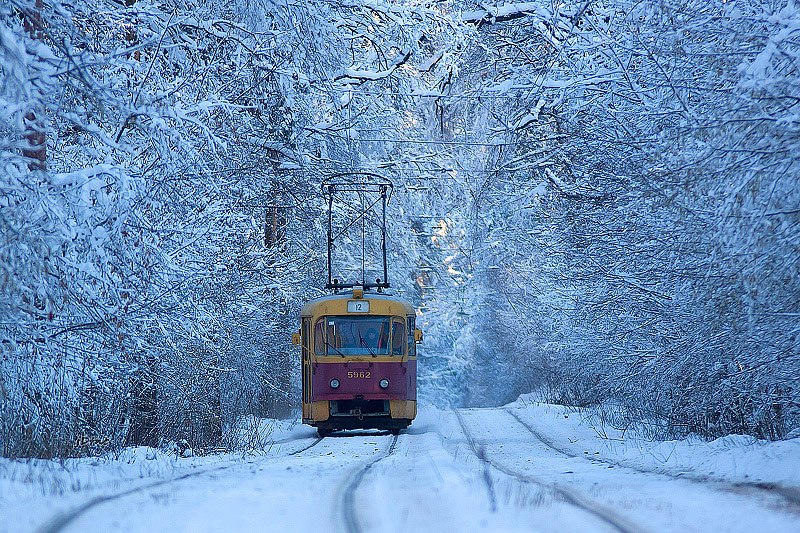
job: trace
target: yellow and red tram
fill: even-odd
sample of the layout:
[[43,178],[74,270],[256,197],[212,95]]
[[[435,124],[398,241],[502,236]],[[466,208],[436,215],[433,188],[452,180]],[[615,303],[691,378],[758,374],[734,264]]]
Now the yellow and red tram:
[[348,429],[383,429],[396,433],[409,426],[416,415],[416,344],[422,340],[422,332],[415,327],[415,311],[407,301],[378,290],[373,292],[358,285],[349,290],[311,300],[301,308],[301,329],[292,339],[302,347],[302,423],[315,426],[322,437],[334,431]]

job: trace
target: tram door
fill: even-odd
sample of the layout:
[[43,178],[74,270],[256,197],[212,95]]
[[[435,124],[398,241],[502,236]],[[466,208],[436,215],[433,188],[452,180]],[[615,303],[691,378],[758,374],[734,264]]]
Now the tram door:
[[311,325],[311,318],[303,318],[302,321],[302,417],[305,419],[311,418]]

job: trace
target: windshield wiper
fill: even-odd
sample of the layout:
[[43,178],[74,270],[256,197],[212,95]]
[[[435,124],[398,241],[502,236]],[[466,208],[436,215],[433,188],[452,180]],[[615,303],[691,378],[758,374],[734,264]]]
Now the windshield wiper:
[[376,353],[374,353],[369,345],[365,339],[359,335],[360,342],[361,346],[366,347],[372,357],[377,357]]
[[325,343],[327,347],[332,349],[333,350],[342,357],[344,358],[345,356],[346,355],[341,352],[328,341],[326,339],[326,343]]

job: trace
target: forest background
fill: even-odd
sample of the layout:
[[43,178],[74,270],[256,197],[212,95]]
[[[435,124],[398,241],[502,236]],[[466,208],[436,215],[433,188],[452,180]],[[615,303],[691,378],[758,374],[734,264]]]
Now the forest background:
[[378,171],[396,184],[389,210],[390,280],[397,293],[413,301],[426,337],[420,360],[420,400],[445,407],[500,405],[533,390],[545,401],[593,407],[605,421],[658,436],[747,434],[779,440],[800,426],[800,9],[794,0],[549,0],[494,5],[444,0],[229,0],[5,0],[0,8],[0,440],[5,457],[62,457],[186,439],[198,450],[244,445],[236,438],[257,417],[287,417],[298,407],[298,356],[289,345],[301,302],[324,293],[325,272],[323,178],[334,171]]

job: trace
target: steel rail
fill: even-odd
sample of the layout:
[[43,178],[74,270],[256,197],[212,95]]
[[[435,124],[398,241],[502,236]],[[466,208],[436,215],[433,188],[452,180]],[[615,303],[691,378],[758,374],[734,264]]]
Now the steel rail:
[[357,471],[355,473],[346,487],[342,501],[345,526],[346,530],[350,533],[362,533],[364,530],[359,523],[356,511],[355,498],[355,493],[357,489],[370,469],[377,463],[393,455],[399,436],[394,434],[392,440],[387,450],[381,455],[368,463]]
[[287,454],[287,456],[292,456],[297,455],[308,450],[312,448],[321,442],[322,442],[323,438],[324,437],[321,437],[317,436],[313,442],[309,445],[305,447]]
[[[58,533],[62,531],[71,523],[87,511],[101,504],[155,488],[205,474],[220,471],[241,463],[241,460],[230,460],[223,465],[194,471],[175,477],[156,481],[111,494],[94,497],[72,509],[57,514],[35,531],[38,533]],[[316,436],[311,444],[286,455],[289,456],[297,455],[315,446],[323,439]],[[289,439],[277,441],[271,444],[286,443],[305,439],[306,437],[299,439]]]
[[133,494],[193,477],[212,472],[223,470],[233,466],[236,462],[232,462],[226,465],[188,473],[177,477],[158,481],[139,486],[109,495],[99,496],[91,499],[87,501],[75,508],[58,514],[36,531],[38,533],[57,533],[62,531],[71,523],[87,511],[100,504],[127,496]]
[[479,459],[483,467],[482,477],[483,481],[486,486],[490,502],[490,508],[492,513],[496,512],[497,508],[497,500],[493,482],[491,477],[490,468],[493,466],[485,454],[485,449],[477,444],[473,437],[466,428],[466,425],[461,414],[458,410],[454,409],[463,433],[471,450]]

